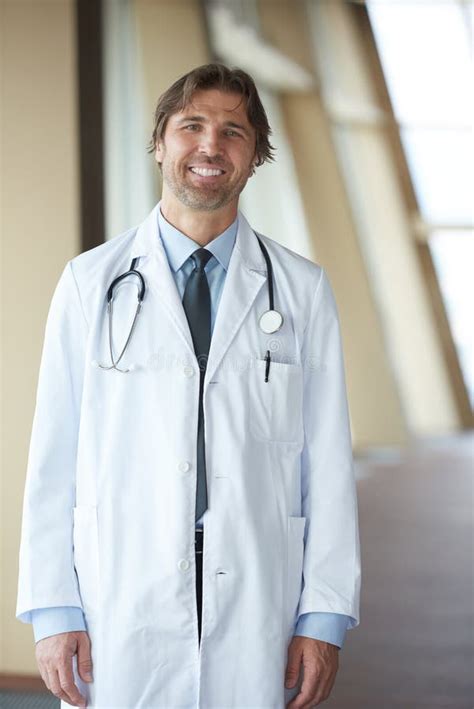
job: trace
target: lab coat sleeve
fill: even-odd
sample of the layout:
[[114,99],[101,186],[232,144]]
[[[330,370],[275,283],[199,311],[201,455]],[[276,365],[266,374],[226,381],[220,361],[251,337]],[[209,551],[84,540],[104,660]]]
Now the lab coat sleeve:
[[19,566],[19,577],[16,616],[21,622],[32,623],[32,609],[66,606],[82,607],[73,560],[73,508],[75,504],[75,472],[86,342],[87,326],[71,261],[62,273],[53,295],[47,319],[30,444],[24,497]]
[[297,616],[315,612],[338,613],[349,617],[348,630],[359,624],[360,560],[357,497],[352,455],[352,445],[347,401],[341,336],[337,309],[331,286],[322,268],[318,275],[309,320],[305,330],[302,351],[304,386],[303,416],[304,420],[304,444],[301,460],[302,515],[306,517],[303,575],[303,586]]

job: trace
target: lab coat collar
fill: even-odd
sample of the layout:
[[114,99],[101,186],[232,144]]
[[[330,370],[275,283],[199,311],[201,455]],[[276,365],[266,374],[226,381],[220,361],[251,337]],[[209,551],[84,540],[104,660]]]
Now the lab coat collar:
[[[176,272],[181,268],[195,250],[201,246],[191,238],[180,231],[165,219],[160,208],[158,212],[159,234],[161,239],[171,268]],[[238,226],[238,217],[234,221],[230,226],[208,243],[205,248],[211,252],[227,273],[229,263],[234,245]]]
[[[158,202],[147,217],[138,228],[133,243],[130,258],[145,256],[151,253],[166,255],[159,229],[159,212],[160,202]],[[242,212],[238,210],[238,221],[237,232],[233,252],[237,247],[245,266],[249,269],[266,273],[266,266],[264,258],[254,233]]]

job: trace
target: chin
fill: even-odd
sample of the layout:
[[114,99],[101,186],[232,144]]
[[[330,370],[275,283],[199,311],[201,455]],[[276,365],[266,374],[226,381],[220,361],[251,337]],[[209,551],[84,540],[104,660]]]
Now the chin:
[[230,200],[226,197],[210,196],[206,199],[204,195],[191,193],[187,190],[186,191],[182,191],[176,195],[180,202],[187,207],[199,211],[214,211],[226,205]]

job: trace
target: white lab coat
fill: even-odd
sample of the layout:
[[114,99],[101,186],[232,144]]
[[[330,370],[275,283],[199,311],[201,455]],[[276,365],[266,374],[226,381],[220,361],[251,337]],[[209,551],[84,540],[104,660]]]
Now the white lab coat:
[[[349,615],[352,628],[359,623],[360,566],[357,504],[338,317],[331,287],[322,268],[267,237],[262,237],[273,263],[276,306],[285,318],[281,330],[268,336],[259,329],[258,318],[268,307],[266,264],[254,233],[242,214],[215,324],[204,385],[204,405],[209,506],[204,519],[202,640],[199,648],[196,604],[194,543],[199,372],[186,317],[157,231],[157,206],[140,226],[76,257],[66,265],[55,292],[48,317],[31,442],[23,511],[17,617],[29,622],[31,609],[56,606],[82,606],[91,638],[94,683],[78,685],[96,708],[282,709],[297,691],[284,689],[287,649],[299,614],[322,611]],[[113,278],[127,270],[136,255],[147,284],[147,293],[132,340],[120,365],[137,364],[137,370],[126,374],[98,369],[92,361],[109,362],[105,294]],[[115,351],[121,349],[136,307],[135,288],[130,284],[117,290],[114,311]],[[266,349],[272,353],[269,381],[264,381]]]

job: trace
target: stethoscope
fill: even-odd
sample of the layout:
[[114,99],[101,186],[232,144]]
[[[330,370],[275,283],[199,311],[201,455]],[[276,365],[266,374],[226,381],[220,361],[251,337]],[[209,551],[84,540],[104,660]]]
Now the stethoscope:
[[[138,318],[146,292],[146,286],[144,277],[136,267],[139,257],[135,257],[131,263],[130,269],[114,279],[107,290],[108,335],[110,359],[112,364],[108,366],[94,360],[92,364],[97,367],[106,370],[114,369],[122,373],[127,373],[136,369],[136,365],[131,365],[126,370],[118,366],[131,340]],[[121,282],[128,277],[136,277],[138,286],[137,297],[137,305],[129,333],[119,357],[114,360],[113,345],[113,309],[114,291]],[[283,323],[283,316],[274,306],[273,270],[270,257],[266,248],[259,237],[255,234],[266,262],[269,308],[259,317],[259,328],[266,334],[272,334],[278,331]],[[265,382],[268,382],[271,357],[268,349],[265,358]]]

